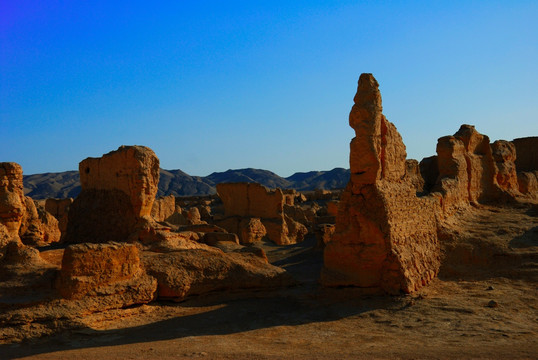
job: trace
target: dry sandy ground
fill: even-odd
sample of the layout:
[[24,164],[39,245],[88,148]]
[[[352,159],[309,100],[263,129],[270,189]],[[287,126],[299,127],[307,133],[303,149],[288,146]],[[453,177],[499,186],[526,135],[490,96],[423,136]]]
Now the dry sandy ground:
[[449,224],[442,237],[446,260],[439,277],[429,286],[410,296],[388,297],[361,294],[357,289],[322,289],[316,283],[321,264],[321,253],[312,250],[313,241],[290,247],[265,246],[270,261],[287,268],[302,284],[296,287],[270,292],[228,294],[225,299],[219,294],[191,299],[178,304],[162,302],[98,314],[86,318],[86,327],[45,338],[29,340],[19,344],[0,345],[0,359],[275,359],[440,358],[481,358],[485,359],[538,358],[538,213],[535,207],[522,206],[514,208],[482,208],[463,213]]

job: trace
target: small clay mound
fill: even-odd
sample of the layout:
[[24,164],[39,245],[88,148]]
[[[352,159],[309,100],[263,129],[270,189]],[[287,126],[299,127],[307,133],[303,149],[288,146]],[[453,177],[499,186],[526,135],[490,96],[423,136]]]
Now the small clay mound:
[[266,260],[254,254],[244,253],[225,253],[217,249],[208,248],[202,249],[182,250],[165,253],[144,252],[142,259],[148,273],[156,278],[158,282],[158,289],[157,294],[160,299],[172,299],[179,302],[189,296],[204,294],[217,291],[224,291],[267,288],[277,288],[291,285],[293,281],[286,271],[277,267],[268,264]]

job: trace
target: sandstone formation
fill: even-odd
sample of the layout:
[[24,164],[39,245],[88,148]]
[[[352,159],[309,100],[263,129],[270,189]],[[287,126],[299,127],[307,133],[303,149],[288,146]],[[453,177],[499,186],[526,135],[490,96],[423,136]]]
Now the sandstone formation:
[[151,211],[157,190],[159,171],[159,160],[151,149],[141,146],[122,146],[117,150],[109,153],[100,158],[88,158],[79,163],[79,168],[82,190],[71,206],[69,213],[69,221],[65,241],[69,243],[91,242],[124,241],[133,233],[139,224],[150,220]]
[[[227,218],[236,218],[235,222],[241,218],[258,218],[265,228],[268,238],[275,243],[281,245],[291,244],[302,241],[307,232],[306,228],[289,217],[285,216],[284,209],[285,197],[281,189],[269,190],[260,184],[254,183],[222,183],[217,185],[217,191],[224,205],[224,221]],[[227,221],[219,222],[220,226],[226,227]],[[242,240],[241,241],[246,243],[251,240]],[[236,231],[235,228],[228,231]]]
[[63,255],[60,275],[57,286],[62,296],[67,299],[96,298],[101,305],[101,309],[105,308],[119,308],[136,304],[146,303],[153,300],[157,287],[157,280],[145,274],[141,267],[138,248],[131,244],[110,243],[106,244],[78,244],[67,247]]
[[414,186],[404,180],[406,172],[406,151],[400,135],[393,124],[387,121],[382,112],[381,97],[376,79],[370,74],[362,74],[359,80],[357,93],[354,99],[355,104],[350,113],[349,124],[356,132],[350,146],[350,157],[351,179],[341,198],[335,233],[325,248],[321,283],[326,286],[354,286],[393,293],[411,292],[426,284],[436,276],[440,263],[440,257],[435,215],[435,202],[430,199],[417,198]]

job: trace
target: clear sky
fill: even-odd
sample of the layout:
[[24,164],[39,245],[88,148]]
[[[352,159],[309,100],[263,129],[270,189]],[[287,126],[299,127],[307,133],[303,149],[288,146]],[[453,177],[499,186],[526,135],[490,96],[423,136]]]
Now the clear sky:
[[249,167],[268,169],[284,177],[296,172],[348,167],[349,144],[354,132],[348,125],[348,117],[360,72],[372,72],[380,83],[385,115],[400,130],[410,159],[434,155],[437,138],[456,132],[462,123],[472,124],[492,140],[538,135],[538,1],[261,1],[108,1],[0,0],[0,161],[15,161],[22,165],[25,174],[76,170],[82,158],[99,156],[124,144],[147,145],[156,152],[164,169],[180,169],[192,175],[204,176],[216,171]]

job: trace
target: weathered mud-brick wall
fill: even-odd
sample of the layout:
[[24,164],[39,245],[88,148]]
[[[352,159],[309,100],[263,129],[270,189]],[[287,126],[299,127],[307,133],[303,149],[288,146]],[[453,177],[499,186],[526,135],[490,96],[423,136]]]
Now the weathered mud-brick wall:
[[538,171],[528,171],[524,172],[517,172],[518,179],[519,191],[526,196],[533,198],[538,198]]
[[164,221],[171,216],[176,212],[176,201],[174,195],[170,195],[162,197],[155,200],[152,207],[151,214],[153,218],[157,221]]
[[514,195],[519,193],[516,167],[515,162],[517,158],[516,153],[516,149],[513,143],[505,140],[498,140],[491,144],[491,149],[495,167],[495,175],[494,182],[501,190]]
[[538,137],[527,137],[525,138],[518,138],[513,140],[517,156],[515,162],[517,173],[519,191],[525,195],[534,198],[538,198]]
[[[217,185],[217,192],[222,200],[224,207],[224,216],[230,218],[234,217],[241,218],[259,218],[265,228],[268,238],[277,244],[285,245],[302,241],[308,231],[304,225],[298,223],[289,217],[285,216],[283,208],[285,201],[285,197],[281,189],[270,190],[259,184],[255,183],[222,183]],[[226,221],[218,223],[229,231],[237,231],[226,227]],[[242,238],[242,242],[246,242]]]
[[467,168],[467,162],[465,156],[465,149],[462,141],[453,136],[446,136],[438,139],[437,148],[437,152],[438,180],[432,191],[441,193],[442,199],[441,203],[442,209],[442,213],[448,214],[459,207],[465,207],[469,205],[469,192]]
[[446,136],[438,139],[437,150],[438,179],[431,192],[440,192],[444,216],[449,215],[459,208],[474,204],[503,200],[510,200],[519,195],[516,168],[516,153],[514,145],[510,142],[502,140],[498,140],[491,144],[488,137],[479,133],[473,125],[462,125],[458,131],[452,136]]
[[43,246],[60,241],[61,233],[58,220],[53,215],[46,211],[45,207],[41,204],[37,204],[29,197],[25,197],[25,211],[19,232],[19,236],[24,244],[32,246]]
[[50,198],[45,200],[45,210],[54,216],[58,221],[59,225],[59,229],[63,237],[67,231],[68,215],[70,206],[73,202],[73,198],[57,199]]
[[517,157],[515,161],[517,172],[525,171],[526,172],[538,171],[538,136],[533,137],[517,138],[512,141],[516,149]]
[[100,158],[88,158],[79,163],[79,170],[82,190],[80,194],[74,201],[70,208],[68,226],[65,241],[73,243],[84,242],[93,242],[122,241],[126,240],[140,222],[151,219],[151,211],[157,190],[159,175],[159,160],[151,149],[141,146],[122,146],[117,150],[109,153]]
[[23,175],[21,166],[12,162],[0,163],[0,249],[10,242],[23,243],[29,245],[37,245],[42,246],[60,240],[60,232],[58,226],[58,221],[41,206],[37,206],[30,197],[25,197],[23,191]]
[[495,174],[495,169],[494,162],[490,145],[489,137],[481,134],[471,125],[462,125],[458,131],[453,135],[458,139],[462,141],[465,149],[464,155],[467,165],[469,196],[469,201],[472,203],[484,202],[496,198],[498,195],[497,189],[494,184]]
[[381,97],[376,79],[370,74],[361,74],[349,121],[356,134],[350,145],[350,158],[351,178],[341,198],[334,235],[324,250],[324,265],[320,281],[326,286],[353,286],[383,290],[388,293],[411,292],[426,284],[437,275],[440,259],[435,213],[437,205],[432,198],[417,198],[415,187],[405,179],[406,169],[406,151],[400,135],[393,124],[387,121],[382,112]]
[[2,162],[0,165],[0,248],[4,247],[9,242],[16,242],[20,243],[19,232],[22,220],[25,214],[25,199],[23,191],[23,175],[22,168],[19,164],[12,162]]
[[111,308],[116,308],[149,302],[154,299],[154,295],[157,289],[157,280],[145,274],[141,267],[138,249],[134,244],[110,243],[107,244],[78,244],[67,247],[63,255],[60,274],[57,284],[58,289],[63,298],[74,299],[80,299],[86,297],[95,297],[102,303],[100,307]]
[[423,193],[425,185],[425,181],[422,176],[420,172],[419,162],[414,159],[407,159],[406,162],[406,169],[405,178],[406,182],[410,183],[415,189],[417,193]]

